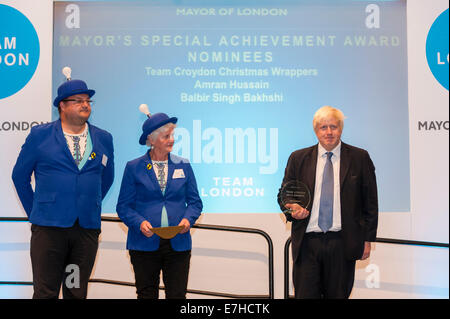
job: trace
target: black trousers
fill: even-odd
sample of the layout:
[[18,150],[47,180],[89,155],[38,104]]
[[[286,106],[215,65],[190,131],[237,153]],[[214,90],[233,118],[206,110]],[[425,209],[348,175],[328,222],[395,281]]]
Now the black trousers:
[[349,297],[353,287],[355,270],[355,261],[345,259],[343,241],[340,232],[328,232],[326,233],[305,233],[302,243],[300,254],[298,259],[293,266],[293,280],[295,293],[295,297],[299,299],[346,299]]
[[100,229],[84,229],[76,222],[73,227],[67,228],[32,225],[31,228],[32,233],[31,237],[30,251],[33,275],[34,299],[57,299],[62,285],[63,299],[86,299],[88,283],[91,274],[98,248],[98,238],[100,233]]
[[166,299],[185,299],[187,287],[189,269],[190,265],[191,251],[184,251],[178,252],[173,250],[170,243],[170,240],[160,239],[160,246],[158,250],[149,252],[143,251],[129,250],[130,257],[134,270],[137,295],[137,299],[158,299],[159,293],[160,273],[162,270]]

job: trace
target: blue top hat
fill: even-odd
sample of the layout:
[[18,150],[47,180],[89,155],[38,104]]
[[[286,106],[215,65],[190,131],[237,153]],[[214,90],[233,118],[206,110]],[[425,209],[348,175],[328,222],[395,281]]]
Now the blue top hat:
[[152,133],[155,130],[170,122],[175,124],[176,123],[178,119],[175,117],[168,118],[170,117],[167,114],[163,113],[156,113],[156,114],[149,116],[149,117],[144,123],[142,127],[142,131],[143,131],[142,135],[140,137],[139,142],[141,145],[145,145],[148,135]]
[[87,85],[84,81],[80,80],[68,80],[59,86],[58,91],[58,95],[53,102],[54,106],[58,107],[60,102],[61,101],[70,96],[71,96],[79,94],[88,94],[90,98],[91,97],[95,94],[95,90],[88,89]]

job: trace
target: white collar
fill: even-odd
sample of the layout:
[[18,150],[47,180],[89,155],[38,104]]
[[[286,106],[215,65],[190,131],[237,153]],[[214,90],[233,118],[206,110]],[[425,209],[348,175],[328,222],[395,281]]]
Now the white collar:
[[73,136],[86,137],[87,135],[88,129],[88,125],[89,124],[85,123],[85,128],[82,133],[77,134],[73,134],[67,133],[64,131],[63,130],[64,135],[69,136]]
[[[338,145],[332,150],[330,151],[334,154],[332,155],[337,157],[335,158],[339,158],[340,157],[341,147],[341,141],[339,141]],[[327,155],[324,154],[328,152],[319,142],[318,145],[318,156],[319,158]]]

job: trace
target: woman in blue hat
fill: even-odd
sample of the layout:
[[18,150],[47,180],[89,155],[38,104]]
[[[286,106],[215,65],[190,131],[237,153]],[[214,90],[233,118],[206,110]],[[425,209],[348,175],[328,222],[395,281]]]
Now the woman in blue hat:
[[[120,218],[128,227],[127,247],[135,274],[136,289],[138,298],[158,298],[160,273],[162,270],[166,298],[185,298],[187,286],[192,244],[190,229],[200,215],[203,207],[198,191],[195,177],[191,166],[187,160],[170,153],[173,149],[174,141],[173,133],[178,119],[159,112],[151,116],[144,122],[139,143],[150,147],[146,154],[127,163],[122,181],[117,207],[117,212]],[[181,231],[171,239],[165,239],[152,232],[153,227],[182,226]]]

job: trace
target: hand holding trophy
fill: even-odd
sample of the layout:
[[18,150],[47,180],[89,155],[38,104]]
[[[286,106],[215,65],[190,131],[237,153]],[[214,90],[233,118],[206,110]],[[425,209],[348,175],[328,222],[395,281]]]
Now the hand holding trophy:
[[283,214],[290,214],[293,218],[298,219],[302,219],[306,218],[309,214],[307,208],[310,203],[311,199],[311,195],[308,187],[302,182],[296,180],[292,180],[285,183],[282,187],[280,195],[282,205],[287,209],[283,210]]

